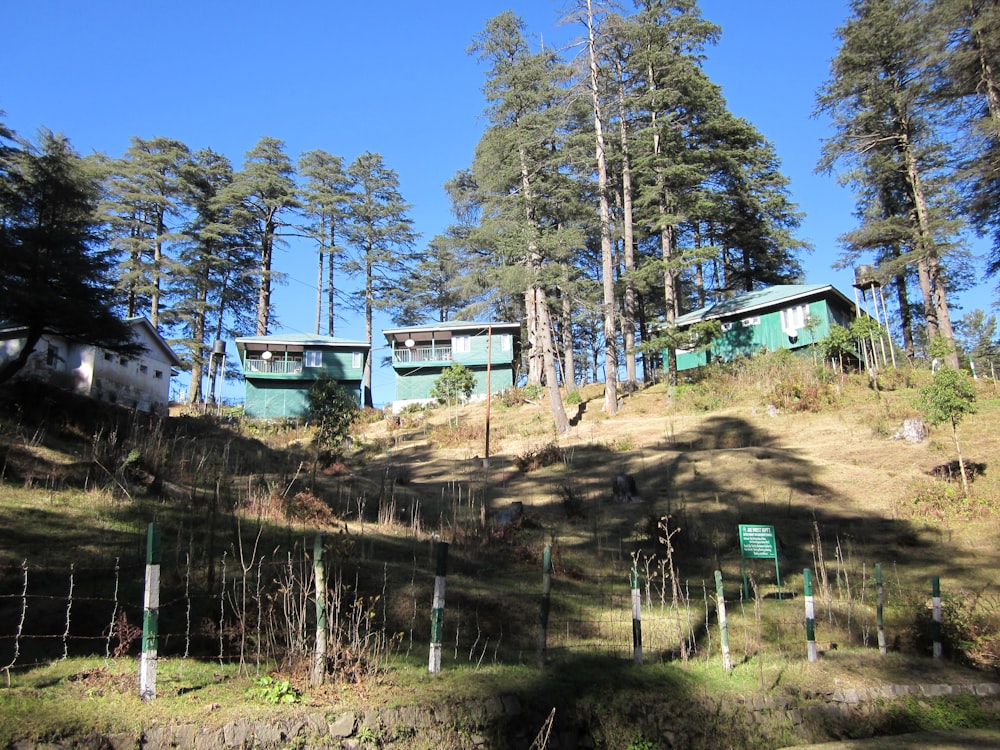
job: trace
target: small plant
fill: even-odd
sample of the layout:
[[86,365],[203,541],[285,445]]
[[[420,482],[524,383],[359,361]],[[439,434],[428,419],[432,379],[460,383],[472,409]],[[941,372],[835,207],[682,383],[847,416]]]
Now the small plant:
[[965,374],[952,368],[942,367],[935,374],[931,383],[920,390],[919,406],[928,422],[933,425],[949,422],[951,429],[958,458],[964,493],[968,497],[969,493],[968,478],[957,430],[959,424],[966,414],[976,413],[975,405],[976,395],[973,384]]
[[566,405],[577,405],[582,402],[582,398],[580,393],[578,390],[574,389],[567,394],[566,399]]
[[457,405],[470,397],[476,388],[476,378],[474,373],[468,368],[460,363],[453,362],[450,366],[444,369],[441,374],[434,382],[430,395],[437,399],[439,403],[447,405],[454,410],[454,423],[457,427],[458,421]]
[[253,680],[253,685],[247,693],[248,697],[260,700],[269,704],[289,704],[297,702],[300,697],[299,691],[292,687],[289,680],[280,680],[270,676],[263,676]]
[[630,435],[625,435],[610,442],[608,448],[613,452],[629,452],[635,448],[635,443],[634,438]]
[[379,739],[377,733],[370,726],[363,726],[358,730],[357,739],[362,745],[372,745],[377,746],[379,743]]
[[635,735],[627,746],[626,750],[658,750],[658,745],[657,745],[640,734]]

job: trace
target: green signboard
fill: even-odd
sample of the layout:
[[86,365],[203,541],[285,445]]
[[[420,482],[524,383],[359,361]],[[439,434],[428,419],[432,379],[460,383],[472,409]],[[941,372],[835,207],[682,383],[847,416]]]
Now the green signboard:
[[776,547],[774,526],[740,524],[739,531],[741,553],[744,558],[761,558],[770,559],[776,557]]
[[773,559],[775,564],[776,578],[778,589],[778,598],[782,598],[780,576],[780,571],[778,563],[776,538],[773,525],[761,525],[739,524],[739,532],[743,578],[744,596],[749,599],[750,593],[749,582],[746,573],[746,559]]

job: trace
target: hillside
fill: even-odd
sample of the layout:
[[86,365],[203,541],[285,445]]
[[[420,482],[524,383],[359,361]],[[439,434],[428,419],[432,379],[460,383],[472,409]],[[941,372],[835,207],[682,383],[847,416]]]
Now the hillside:
[[[484,699],[514,693],[532,708],[518,719],[532,736],[551,706],[574,711],[594,739],[608,734],[608,711],[620,710],[621,729],[671,747],[711,747],[714,734],[703,726],[699,741],[666,740],[635,716],[635,705],[602,699],[612,686],[639,699],[668,685],[703,702],[760,693],[767,700],[807,700],[838,690],[871,690],[883,685],[974,684],[991,681],[997,663],[995,595],[1000,485],[992,463],[1000,448],[995,422],[1000,406],[993,382],[978,383],[978,410],[958,427],[965,458],[977,471],[967,500],[958,482],[942,478],[956,456],[949,428],[936,428],[918,445],[892,438],[904,418],[915,416],[915,390],[929,375],[916,371],[887,375],[877,391],[860,375],[836,381],[777,358],[672,390],[657,384],[624,397],[615,418],[600,413],[600,388],[583,388],[567,407],[575,411],[571,433],[556,439],[545,407],[531,398],[496,399],[489,408],[490,460],[484,468],[487,408],[482,403],[365,421],[341,460],[316,462],[307,429],[178,416],[153,425],[101,422],[109,415],[85,411],[70,419],[66,403],[9,399],[0,434],[2,521],[8,533],[0,555],[0,633],[9,645],[17,617],[23,560],[31,560],[31,593],[64,597],[67,569],[97,570],[141,556],[144,525],[156,517],[170,542],[172,580],[206,592],[189,599],[213,618],[220,599],[210,591],[256,580],[235,564],[249,544],[275,558],[309,546],[313,532],[325,528],[332,544],[331,570],[371,599],[373,624],[362,638],[335,634],[346,651],[377,642],[358,658],[336,658],[327,687],[310,689],[303,652],[281,650],[247,626],[271,595],[266,591],[237,615],[242,635],[195,632],[190,640],[209,658],[222,647],[235,676],[270,669],[291,679],[306,703],[332,713],[366,698],[384,706]],[[907,715],[845,729],[844,721],[810,720],[792,730],[777,723],[729,745],[768,747],[775,743],[903,731]],[[434,539],[450,543],[442,679],[426,675]],[[737,525],[743,523],[774,525],[780,548],[780,592],[772,564],[750,563],[752,594],[743,599]],[[940,576],[950,614],[962,620],[946,625],[945,661],[931,661],[928,604],[931,576]],[[632,648],[627,585],[633,561],[643,582],[643,673],[630,670]],[[816,581],[819,663],[806,663],[801,599],[804,567],[812,569]],[[543,548],[552,547],[553,582],[544,671],[536,667]],[[722,673],[713,571],[722,571],[729,605],[733,674]],[[13,687],[33,685],[32,671],[45,670],[45,642],[26,640],[11,675]],[[886,621],[891,653],[879,660],[875,642],[874,565],[886,573]],[[177,659],[181,615],[163,613],[164,659]],[[631,475],[639,498],[630,503],[614,502],[612,479]],[[53,637],[63,632],[59,605],[52,606],[55,623],[36,626]],[[37,533],[40,522],[61,537],[56,547]],[[69,652],[99,654],[81,635]],[[134,645],[104,670],[125,670]],[[74,634],[87,606],[79,601],[73,610]],[[139,614],[123,593],[121,605],[137,623]],[[688,710],[682,723],[705,721]],[[212,715],[220,727],[231,710]]]

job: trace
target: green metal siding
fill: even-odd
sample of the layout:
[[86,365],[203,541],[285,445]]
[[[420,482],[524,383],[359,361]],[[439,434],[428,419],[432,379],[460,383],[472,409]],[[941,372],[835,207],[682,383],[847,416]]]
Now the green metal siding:
[[269,380],[248,380],[246,382],[245,413],[248,417],[265,419],[294,418],[304,416],[308,409],[307,393],[312,381],[299,380],[294,382]]
[[[397,401],[423,400],[432,398],[431,391],[435,382],[441,375],[445,367],[423,367],[418,370],[406,370],[396,369],[395,389]],[[513,386],[513,369],[511,365],[491,365],[490,379],[490,391],[495,394]],[[472,366],[463,362],[472,371],[477,383],[473,395],[484,395],[486,391],[487,374],[485,366]]]
[[[273,419],[292,419],[304,417],[308,410],[308,392],[315,379],[282,380],[264,379],[246,379],[245,415],[252,418]],[[356,395],[360,394],[360,379],[338,381],[343,388]]]
[[[319,368],[304,366],[302,354],[277,354],[269,360],[247,360],[242,364],[246,378],[290,381],[311,381],[317,379],[322,372],[337,381],[360,380],[364,367],[352,367],[353,351],[333,351],[316,348],[308,351],[319,351],[321,356]],[[361,361],[363,366],[364,355],[362,354]]]
[[[308,391],[314,381],[324,373],[353,393],[359,393],[363,367],[352,367],[353,352],[317,349],[321,354],[319,367],[295,366],[299,356],[278,356],[266,361],[252,362],[248,360],[243,363],[246,383],[245,412],[247,416],[255,418],[301,418],[308,412]],[[274,371],[262,372],[258,369],[265,365]],[[363,366],[364,358],[363,353],[361,360]]]
[[[515,342],[511,334],[476,335],[470,336],[469,351],[456,351],[455,340],[464,334],[456,330],[456,336],[446,344],[438,345],[442,351],[447,351],[451,359],[432,360],[424,358],[418,363],[399,362],[394,358],[393,366],[395,371],[395,397],[397,401],[422,400],[431,398],[430,392],[443,370],[453,362],[461,364],[472,370],[476,378],[476,388],[473,395],[482,395],[486,393],[486,369],[488,361],[491,369],[490,391],[496,393],[513,386],[513,365]],[[509,348],[503,349],[503,337],[508,336]],[[398,350],[401,356],[407,350]]]
[[[844,320],[840,325],[846,325],[847,316],[839,311],[835,315],[826,300],[815,300],[808,303],[795,301],[779,309],[766,312],[751,313],[723,321],[732,323],[730,330],[726,331],[705,350],[677,353],[677,366],[679,371],[699,367],[716,360],[729,361],[744,356],[749,356],[762,350],[775,351],[782,349],[794,350],[809,346],[826,337],[829,333],[832,322]],[[781,311],[801,304],[808,304],[809,318],[812,323],[812,329],[800,328],[797,336],[793,341],[782,328]],[[759,324],[746,326],[742,325],[743,319],[759,317]]]

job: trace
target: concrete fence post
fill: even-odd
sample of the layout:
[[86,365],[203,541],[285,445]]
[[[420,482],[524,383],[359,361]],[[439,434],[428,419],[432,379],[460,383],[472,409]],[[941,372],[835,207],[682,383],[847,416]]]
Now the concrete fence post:
[[818,657],[817,646],[815,638],[815,609],[812,582],[812,578],[810,569],[803,569],[804,581],[805,621],[807,644],[807,653],[809,662],[815,662]]
[[430,651],[429,656],[429,673],[438,673],[441,669],[441,656],[445,599],[448,544],[444,542],[435,542],[435,548],[436,568],[434,586]]
[[156,698],[156,680],[158,637],[158,620],[160,565],[160,534],[158,525],[154,522],[148,524],[147,533],[147,555],[145,575],[143,631],[142,636],[142,651],[140,659],[139,693],[142,699],[147,700]]

